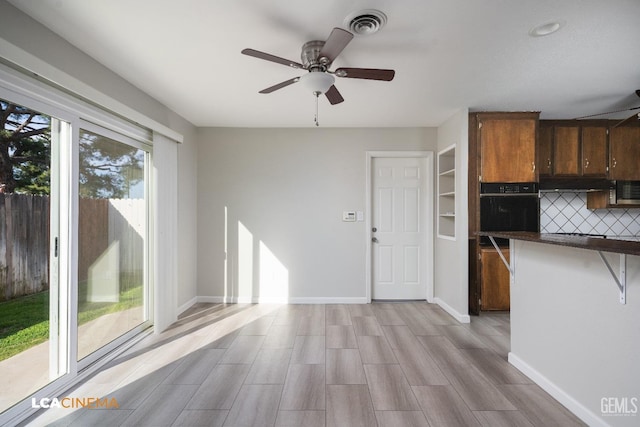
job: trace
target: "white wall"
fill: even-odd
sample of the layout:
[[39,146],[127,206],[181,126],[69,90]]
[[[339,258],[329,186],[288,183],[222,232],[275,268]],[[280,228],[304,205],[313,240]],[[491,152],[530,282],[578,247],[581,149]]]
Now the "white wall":
[[468,183],[468,110],[464,109],[455,114],[438,128],[437,139],[437,151],[440,151],[456,143],[456,203],[455,210],[456,216],[455,241],[436,237],[435,248],[435,270],[434,291],[435,301],[457,319],[462,322],[469,322],[468,309],[468,203],[467,199]]
[[[619,292],[610,274],[596,251],[585,250],[538,243],[515,241],[515,281],[511,288],[511,353],[508,359],[590,425],[638,426],[640,421],[640,413],[630,416],[610,416],[601,413],[601,398],[636,398],[636,408],[640,411],[640,257],[628,256],[627,273],[627,304],[619,304]],[[618,273],[619,257],[613,254],[607,254],[614,269]]]
[[[406,129],[244,129],[210,128],[200,130],[198,156],[198,296],[212,300],[219,298],[250,300],[288,299],[295,302],[366,302],[365,269],[367,232],[364,222],[342,222],[342,212],[346,210],[365,211],[366,165],[366,151],[436,150],[436,130],[416,128]],[[283,283],[287,284],[274,289],[265,289],[264,283]],[[226,233],[227,279],[225,283],[225,232]]]
[[[176,304],[180,306],[194,299],[196,288],[196,242],[197,238],[196,209],[197,190],[196,169],[197,146],[195,141],[196,129],[193,125],[167,108],[162,104],[111,71],[8,3],[0,0],[0,46],[12,48],[12,54],[19,53],[20,60],[25,61],[18,64],[54,82],[69,81],[69,76],[78,83],[78,87],[88,87],[104,94],[131,109],[184,136],[184,143],[178,146],[178,221],[176,225],[178,238],[178,275],[179,279]],[[36,70],[29,68],[38,63],[41,69]],[[0,51],[0,55],[4,57],[8,52]]]

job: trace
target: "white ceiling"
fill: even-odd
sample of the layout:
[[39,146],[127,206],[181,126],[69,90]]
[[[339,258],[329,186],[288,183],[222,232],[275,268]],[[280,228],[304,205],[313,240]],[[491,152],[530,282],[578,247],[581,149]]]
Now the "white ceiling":
[[[344,18],[355,11],[371,8],[382,10],[388,17],[388,23],[377,35],[355,37],[331,67],[394,68],[397,75],[392,82],[345,79],[335,79],[346,102],[331,107],[325,97],[320,99],[320,125],[327,127],[391,127],[438,126],[458,109],[517,111],[542,111],[542,118],[569,118],[640,105],[640,99],[633,92],[640,87],[640,0],[195,0],[11,0],[14,5],[197,126],[250,127],[314,127],[315,104],[313,95],[296,84],[264,96],[257,91],[306,72],[239,54],[242,49],[249,47],[299,62],[302,43],[316,39],[325,40],[333,27],[344,27]],[[544,37],[532,37],[527,34],[532,27],[559,19],[566,23],[558,33]],[[626,112],[616,115],[624,118],[632,113]]]

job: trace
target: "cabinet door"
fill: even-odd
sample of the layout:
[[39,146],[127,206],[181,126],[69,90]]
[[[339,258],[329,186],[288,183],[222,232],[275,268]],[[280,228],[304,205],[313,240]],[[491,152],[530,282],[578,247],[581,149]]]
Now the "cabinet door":
[[605,177],[607,173],[608,158],[607,157],[607,129],[604,127],[582,127],[582,173],[584,176]]
[[534,182],[538,180],[535,169],[536,120],[526,119],[486,119],[481,122],[480,134],[481,156],[481,176],[483,182]]
[[579,128],[576,126],[567,127],[561,126],[554,127],[554,160],[553,171],[555,176],[576,176],[580,174],[579,145]]
[[612,128],[610,132],[610,163],[609,178],[612,180],[640,180],[640,127],[620,127],[616,128]]
[[[493,248],[483,248],[481,251],[481,306],[482,310],[510,310],[510,273],[502,261],[497,251]],[[509,262],[509,248],[504,248],[501,252]]]
[[537,163],[539,170],[539,176],[551,176],[552,174],[553,154],[552,156],[553,148],[553,126],[540,126],[539,131],[537,151]]

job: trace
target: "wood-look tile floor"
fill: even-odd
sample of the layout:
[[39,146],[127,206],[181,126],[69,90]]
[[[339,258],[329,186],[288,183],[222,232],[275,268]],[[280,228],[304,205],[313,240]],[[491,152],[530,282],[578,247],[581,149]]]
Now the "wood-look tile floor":
[[304,427],[327,426],[399,427],[406,426],[560,426],[584,425],[577,418],[507,362],[510,328],[509,313],[482,314],[469,324],[459,324],[438,306],[422,302],[404,302],[363,305],[250,305],[197,304],[182,315],[179,321],[163,334],[147,337],[65,396],[116,398],[118,409],[50,409],[29,420],[25,425],[88,426],[102,425],[161,426],[248,426]]

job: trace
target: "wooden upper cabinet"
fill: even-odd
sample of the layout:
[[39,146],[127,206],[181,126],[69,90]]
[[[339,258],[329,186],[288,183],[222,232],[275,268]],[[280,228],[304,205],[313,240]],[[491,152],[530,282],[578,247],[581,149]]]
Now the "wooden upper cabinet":
[[596,177],[606,177],[608,170],[607,135],[607,127],[586,126],[581,129],[582,151],[581,159],[582,161],[582,175]]
[[556,126],[554,129],[554,136],[553,153],[554,157],[553,166],[554,175],[559,176],[574,176],[580,174],[580,160],[579,156],[580,152],[579,147],[580,147],[579,126]]
[[558,177],[576,177],[583,176],[593,178],[606,178],[608,171],[608,123],[591,123],[585,124],[575,121],[541,121],[539,125],[537,150],[538,162],[540,169],[540,176],[546,178],[553,176]]
[[553,172],[552,166],[553,164],[553,134],[554,128],[551,126],[544,126],[540,124],[538,132],[537,161],[540,176],[551,176]]
[[537,119],[519,118],[480,118],[479,123],[480,157],[481,161],[480,174],[482,182],[537,182],[536,163],[536,139]]
[[612,180],[640,180],[640,127],[619,127],[610,129],[610,161],[609,178]]

